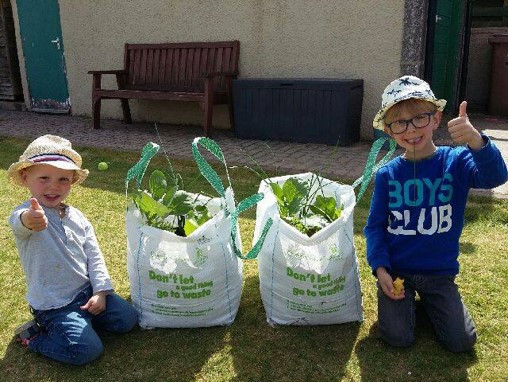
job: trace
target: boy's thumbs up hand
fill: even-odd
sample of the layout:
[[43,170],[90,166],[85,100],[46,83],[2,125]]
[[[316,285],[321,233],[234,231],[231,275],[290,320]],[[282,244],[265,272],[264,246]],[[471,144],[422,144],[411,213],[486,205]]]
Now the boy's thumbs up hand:
[[21,221],[25,227],[37,232],[46,229],[48,225],[48,221],[44,211],[38,202],[36,198],[31,198],[30,201],[31,204],[29,208],[21,214]]
[[39,204],[37,199],[32,197],[30,200],[31,204],[31,208],[34,210],[42,210],[42,208]]
[[452,139],[455,143],[460,145],[467,144],[471,149],[476,150],[481,149],[484,145],[484,141],[480,134],[473,126],[470,122],[467,113],[467,102],[463,101],[459,107],[459,116],[453,119],[448,122],[448,130]]
[[467,101],[463,101],[459,106],[459,117],[466,117],[467,119]]

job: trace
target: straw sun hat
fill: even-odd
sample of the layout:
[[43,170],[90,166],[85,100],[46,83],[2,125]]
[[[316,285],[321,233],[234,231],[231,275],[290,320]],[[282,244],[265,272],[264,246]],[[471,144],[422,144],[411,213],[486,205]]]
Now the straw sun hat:
[[437,99],[431,89],[428,83],[414,76],[405,75],[391,82],[385,89],[382,95],[382,107],[376,115],[373,121],[373,125],[375,129],[384,130],[385,126],[384,120],[387,110],[397,103],[411,98],[418,99],[430,102],[436,105],[438,111],[443,111],[447,101],[443,99]]
[[20,173],[21,170],[35,165],[45,164],[66,170],[74,170],[75,174],[73,183],[78,184],[84,181],[88,175],[89,171],[85,169],[81,169],[82,161],[81,157],[72,147],[71,142],[64,138],[53,135],[45,135],[36,139],[28,146],[23,154],[19,157],[19,161],[11,165],[8,170],[8,177],[15,183],[19,185],[23,185],[22,179]]

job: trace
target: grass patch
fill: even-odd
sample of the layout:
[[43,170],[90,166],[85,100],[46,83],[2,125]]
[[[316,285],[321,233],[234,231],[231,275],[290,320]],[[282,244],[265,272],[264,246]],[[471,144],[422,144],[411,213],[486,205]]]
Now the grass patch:
[[[4,294],[0,302],[0,373],[2,381],[35,380],[42,381],[141,380],[188,381],[423,381],[508,381],[508,325],[506,313],[508,309],[508,255],[508,201],[476,196],[470,197],[466,217],[467,222],[461,242],[461,273],[457,279],[464,299],[477,325],[479,340],[473,354],[453,354],[443,350],[437,342],[430,326],[422,325],[418,328],[416,345],[408,349],[395,349],[384,345],[376,337],[377,315],[375,281],[365,261],[365,241],[361,232],[368,213],[370,192],[355,209],[355,243],[360,264],[365,322],[328,326],[300,327],[271,327],[267,325],[259,290],[257,261],[244,261],[244,284],[241,304],[234,324],[229,327],[194,329],[158,329],[147,331],[137,329],[125,336],[108,336],[104,338],[105,353],[98,361],[83,367],[64,365],[30,352],[13,341],[14,328],[30,318],[25,299],[26,286],[14,242],[7,220],[12,209],[29,196],[26,191],[7,183],[6,168],[17,159],[29,142],[24,140],[0,137],[2,152],[0,159],[0,217],[0,289]],[[117,292],[128,299],[130,291],[126,267],[126,239],[123,214],[127,203],[124,190],[124,178],[128,169],[139,159],[137,154],[78,147],[90,174],[84,185],[73,188],[68,201],[86,214],[94,226]],[[198,174],[194,162],[172,160],[173,165],[186,181],[186,189],[193,192],[204,190],[214,196],[213,190]],[[237,201],[258,191],[259,180],[243,169],[232,169],[231,173]],[[255,211],[250,211],[239,220],[246,253],[249,248],[254,228]],[[166,166],[165,158],[159,155],[152,161],[151,168]],[[101,160],[109,163],[109,171],[99,172],[95,167]]]

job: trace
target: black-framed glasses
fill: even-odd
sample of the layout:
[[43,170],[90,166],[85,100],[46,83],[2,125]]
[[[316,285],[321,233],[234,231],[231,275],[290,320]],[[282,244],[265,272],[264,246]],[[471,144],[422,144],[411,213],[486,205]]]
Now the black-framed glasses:
[[408,128],[410,123],[416,128],[423,128],[429,125],[431,116],[435,115],[435,112],[430,112],[424,113],[419,114],[408,120],[398,120],[388,124],[386,124],[387,128],[390,129],[393,134],[400,134],[405,132]]

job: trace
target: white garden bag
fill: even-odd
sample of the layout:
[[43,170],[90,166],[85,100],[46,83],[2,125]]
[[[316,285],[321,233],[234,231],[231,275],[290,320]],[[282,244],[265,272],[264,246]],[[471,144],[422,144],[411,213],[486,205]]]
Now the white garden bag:
[[[357,258],[354,244],[353,215],[355,204],[363,195],[376,169],[385,164],[393,154],[396,148],[395,142],[390,139],[390,151],[376,164],[376,157],[387,138],[381,138],[374,142],[368,157],[364,173],[352,186],[337,183],[310,173],[270,178],[261,182],[259,192],[266,196],[257,206],[254,241],[266,234],[264,245],[258,256],[258,261],[261,296],[269,324],[296,325],[318,325],[337,324],[363,320],[362,297]],[[331,223],[310,237],[303,234],[280,218],[278,205],[269,183],[274,181],[280,185],[291,177],[307,180],[316,177],[320,180],[313,184],[314,190],[321,185],[324,196],[336,198],[336,206],[343,205],[343,210],[339,219]],[[273,219],[273,224],[267,235],[265,227],[269,219]],[[358,184],[362,184],[356,198],[354,190]]]
[[[239,213],[255,204],[263,195],[257,194],[243,201],[236,208],[232,188],[224,190],[220,178],[199,153],[196,145],[201,144],[224,162],[220,148],[211,140],[204,138],[196,138],[193,143],[193,151],[200,170],[222,197],[211,199],[207,205],[215,217],[208,221],[187,237],[181,237],[171,232],[145,225],[141,215],[134,204],[128,206],[126,214],[126,224],[128,248],[127,264],[133,304],[139,315],[139,325],[143,328],[166,327],[166,328],[203,327],[232,324],[238,311],[242,290],[242,258],[254,258],[262,244],[262,238],[246,257],[241,256],[241,241],[238,232],[237,218]],[[140,161],[127,181],[137,175],[139,184],[151,157]]]
[[266,238],[264,246],[258,256],[259,274],[261,295],[268,323],[288,325],[319,325],[336,324],[362,320],[362,298],[359,278],[358,265],[353,239],[353,213],[356,202],[353,186],[339,184],[323,178],[319,178],[323,188],[323,196],[332,196],[344,206],[340,218],[309,237],[287,223],[280,218],[277,202],[268,182],[276,182],[281,185],[291,176],[305,181],[316,175],[307,173],[296,175],[271,178],[262,182],[258,191],[266,196],[257,206],[255,237],[255,241],[269,217],[273,217],[273,225]]

